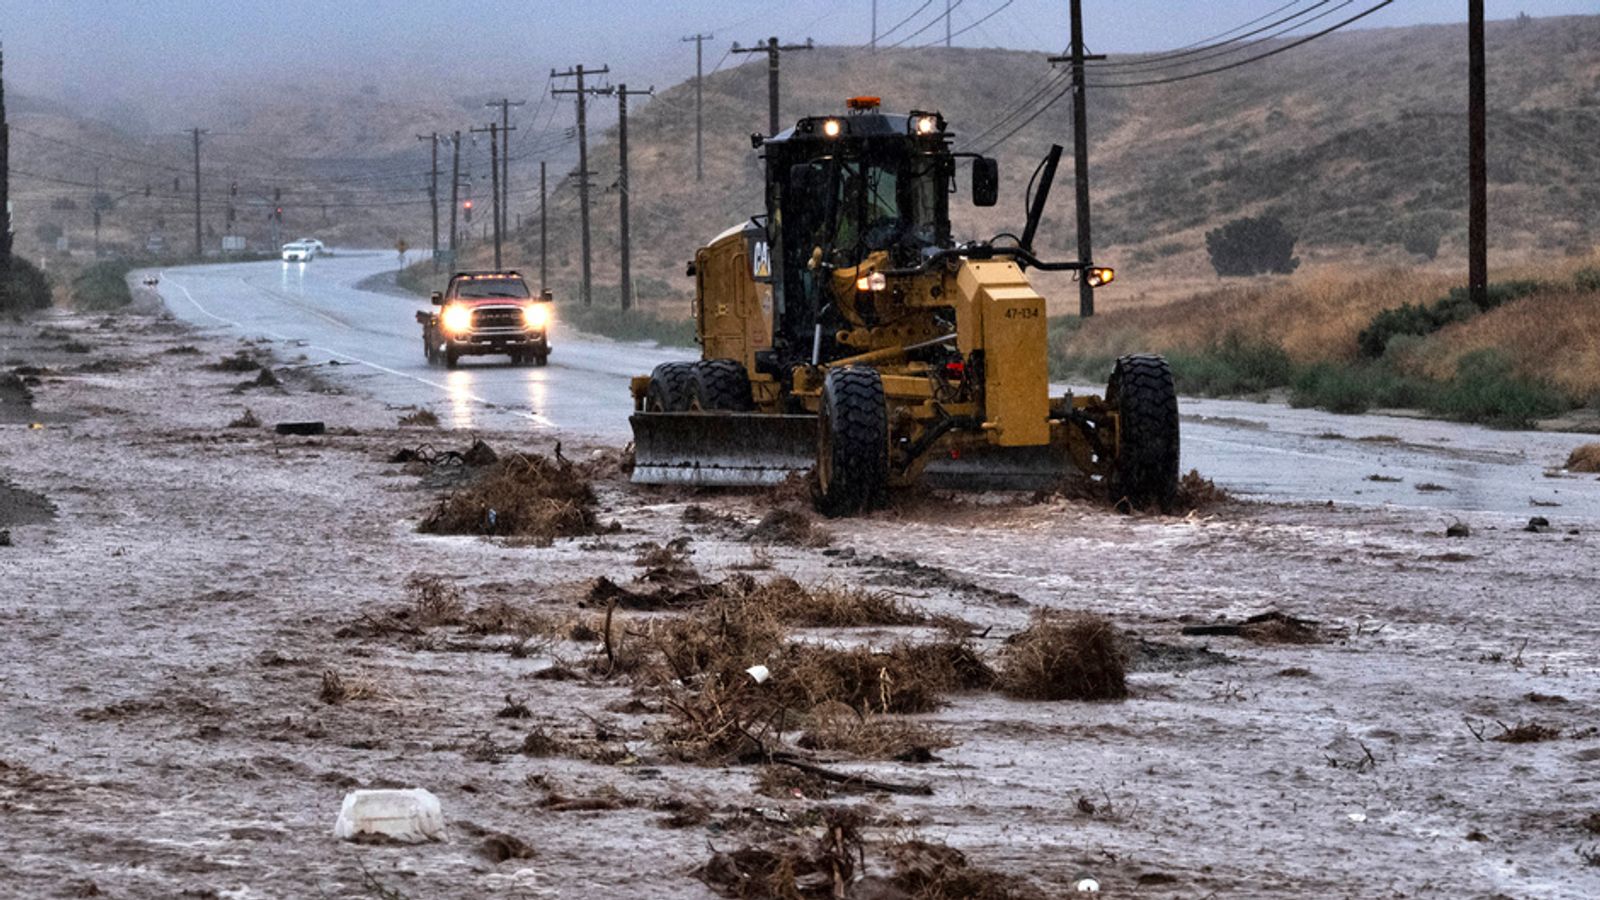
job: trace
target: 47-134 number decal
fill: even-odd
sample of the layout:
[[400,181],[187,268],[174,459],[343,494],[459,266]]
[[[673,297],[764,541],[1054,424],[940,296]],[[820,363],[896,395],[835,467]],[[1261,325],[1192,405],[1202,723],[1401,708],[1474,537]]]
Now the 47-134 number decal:
[[1040,310],[1036,307],[1010,307],[1005,310],[1004,318],[1009,319],[1034,319],[1040,317]]

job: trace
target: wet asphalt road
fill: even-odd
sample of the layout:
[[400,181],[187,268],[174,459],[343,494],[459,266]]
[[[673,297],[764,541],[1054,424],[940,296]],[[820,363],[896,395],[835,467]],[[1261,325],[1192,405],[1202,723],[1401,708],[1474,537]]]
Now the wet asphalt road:
[[[305,263],[258,262],[188,267],[163,271],[159,290],[172,313],[197,325],[283,342],[286,357],[304,354],[311,363],[341,362],[336,378],[396,406],[428,406],[453,428],[547,428],[619,444],[628,440],[629,379],[666,360],[691,358],[691,351],[615,342],[573,333],[556,322],[549,367],[513,367],[501,357],[468,357],[455,372],[426,364],[413,311],[429,308],[425,300],[357,288],[366,277],[395,268],[395,254],[350,252]],[[1500,431],[1445,422],[1383,416],[1348,416],[1253,402],[1187,399],[1183,401],[1183,469],[1195,468],[1236,494],[1274,500],[1436,509],[1444,522],[1454,513],[1482,513],[1509,526],[1542,514],[1558,526],[1600,522],[1600,480],[1555,471],[1573,447],[1594,440],[1594,436]]]

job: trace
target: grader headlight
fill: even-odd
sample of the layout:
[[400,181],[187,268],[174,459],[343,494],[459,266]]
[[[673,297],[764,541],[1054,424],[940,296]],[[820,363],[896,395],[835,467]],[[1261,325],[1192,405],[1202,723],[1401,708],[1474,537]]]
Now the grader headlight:
[[915,133],[919,135],[933,135],[938,129],[937,117],[929,115],[913,117],[912,126]]
[[843,125],[839,119],[828,119],[824,121],[822,128],[824,135],[829,138],[837,138],[842,132]]
[[857,292],[877,292],[885,290],[887,286],[887,277],[881,272],[872,272],[867,275],[859,277],[856,282]]

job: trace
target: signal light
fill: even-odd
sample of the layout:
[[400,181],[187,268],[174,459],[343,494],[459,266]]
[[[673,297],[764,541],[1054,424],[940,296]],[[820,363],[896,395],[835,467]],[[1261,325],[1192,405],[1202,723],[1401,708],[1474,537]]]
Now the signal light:
[[1114,269],[1107,267],[1091,267],[1085,274],[1088,283],[1091,288],[1096,288],[1112,282],[1115,277]]

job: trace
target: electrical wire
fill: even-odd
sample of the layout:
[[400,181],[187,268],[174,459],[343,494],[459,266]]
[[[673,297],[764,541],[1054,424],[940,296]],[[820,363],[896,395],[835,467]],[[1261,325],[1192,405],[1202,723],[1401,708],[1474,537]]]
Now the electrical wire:
[[[889,45],[885,49],[894,49],[899,47],[922,34],[948,16],[961,6],[964,0],[956,0],[945,12],[937,14],[920,28],[906,35],[899,40]],[[934,41],[935,46],[940,41]],[[951,38],[955,35],[952,31]]]
[[[1242,60],[1200,71],[1177,76],[1126,83],[1091,83],[1086,87],[1103,88],[1126,88],[1167,84],[1203,77],[1234,69],[1275,56],[1310,42],[1347,26],[1391,4],[1395,0],[1384,0],[1359,13],[1321,30],[1289,42],[1281,46]],[[980,152],[987,155],[1036,119],[1072,90],[1071,83],[1000,138],[990,143]]]

